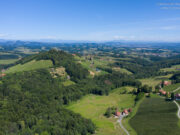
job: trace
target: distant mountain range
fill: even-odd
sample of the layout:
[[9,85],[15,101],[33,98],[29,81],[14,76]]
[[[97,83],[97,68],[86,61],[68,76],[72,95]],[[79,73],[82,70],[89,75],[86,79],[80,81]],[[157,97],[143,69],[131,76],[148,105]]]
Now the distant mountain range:
[[8,45],[25,46],[56,46],[70,44],[80,45],[89,44],[95,44],[110,45],[115,46],[132,47],[175,47],[180,48],[180,42],[162,42],[146,41],[147,42],[139,41],[130,41],[120,40],[106,41],[96,42],[98,41],[76,40],[44,40],[46,39],[38,40],[10,40],[0,39],[0,45]]

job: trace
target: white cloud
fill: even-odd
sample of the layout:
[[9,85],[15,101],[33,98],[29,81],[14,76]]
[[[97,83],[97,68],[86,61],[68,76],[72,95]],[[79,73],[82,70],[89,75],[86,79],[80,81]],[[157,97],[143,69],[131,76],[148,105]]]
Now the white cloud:
[[175,30],[179,27],[175,26],[163,26],[165,27],[160,27],[161,30]]
[[134,35],[126,36],[119,36],[117,35],[113,37],[115,38],[113,39],[118,40],[132,40],[136,38]]
[[114,39],[118,40],[121,39],[125,39],[127,37],[123,36],[119,36],[117,35],[113,37],[115,38]]
[[9,36],[9,34],[1,34],[0,32],[0,38],[3,38]]

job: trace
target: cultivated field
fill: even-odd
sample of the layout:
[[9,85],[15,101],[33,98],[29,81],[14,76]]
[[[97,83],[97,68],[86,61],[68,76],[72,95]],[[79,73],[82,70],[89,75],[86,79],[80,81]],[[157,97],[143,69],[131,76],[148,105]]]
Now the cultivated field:
[[124,108],[134,107],[134,100],[135,96],[133,96],[130,94],[120,94],[122,90],[123,91],[125,89],[128,91],[134,89],[131,87],[125,87],[127,88],[123,88],[115,89],[111,94],[110,92],[109,96],[104,96],[90,95],[86,96],[80,100],[67,106],[67,108],[77,113],[80,113],[83,117],[91,119],[96,125],[97,126],[97,130],[96,134],[99,135],[125,135],[124,131],[122,130],[114,117],[108,118],[104,117],[104,114],[107,108],[110,107],[114,106],[118,107],[121,112]]
[[4,72],[6,73],[13,73],[17,72],[26,71],[38,69],[51,67],[53,65],[51,60],[42,60],[38,61],[32,60],[34,61],[31,61],[22,65],[20,64],[14,66],[9,68],[9,69]]
[[136,130],[137,134],[142,135],[179,135],[180,131],[180,129],[178,126],[178,119],[176,115],[177,113],[177,106],[172,102],[168,102],[161,98],[146,98],[140,106],[138,111],[136,115],[130,121],[130,125]]

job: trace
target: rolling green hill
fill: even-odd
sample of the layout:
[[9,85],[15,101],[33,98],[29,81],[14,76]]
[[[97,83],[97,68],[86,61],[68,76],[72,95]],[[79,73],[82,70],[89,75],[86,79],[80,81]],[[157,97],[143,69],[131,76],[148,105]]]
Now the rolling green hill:
[[52,66],[53,66],[53,64],[51,60],[43,60],[35,61],[37,60],[33,60],[24,64],[20,64],[10,67],[7,71],[6,69],[5,73],[12,73],[25,71],[36,70],[34,69],[48,68]]

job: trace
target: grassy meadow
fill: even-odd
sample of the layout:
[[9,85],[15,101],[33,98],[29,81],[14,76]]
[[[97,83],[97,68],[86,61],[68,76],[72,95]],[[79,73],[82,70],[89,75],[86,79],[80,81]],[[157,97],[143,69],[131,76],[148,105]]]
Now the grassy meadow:
[[141,83],[144,85],[148,85],[153,87],[154,90],[155,88],[155,86],[159,84],[162,80],[158,80],[155,78],[147,78],[145,79],[140,79]]
[[153,87],[153,89],[154,89],[156,85],[161,84],[159,83],[163,81],[161,80],[169,80],[169,78],[173,75],[171,74],[164,76],[159,76],[152,78],[147,78],[138,80],[141,81],[141,82],[144,86],[145,84]]
[[6,73],[13,73],[17,72],[26,71],[38,69],[51,67],[53,65],[51,60],[42,60],[38,61],[32,60],[34,61],[31,61],[22,65],[20,64],[14,66],[9,68],[9,69],[4,72]]
[[64,82],[63,83],[64,86],[69,86],[74,84],[76,83],[70,80],[68,80]]
[[4,64],[5,65],[13,63],[19,60],[17,59],[8,59],[6,60],[0,60],[0,64]]
[[180,131],[180,127],[178,127],[178,123],[179,121],[176,115],[177,111],[177,106],[172,102],[168,102],[161,98],[156,98],[152,97],[154,98],[147,98],[142,102],[137,113],[130,121],[130,125],[136,130],[137,134],[142,135],[179,135]]
[[[100,57],[92,57],[92,60],[89,60],[90,56],[81,57],[75,56],[75,58],[80,64],[81,62],[81,65],[87,69],[95,75],[99,75],[106,74],[107,72],[102,70],[98,72],[97,70],[96,72],[96,67],[102,67],[106,68],[111,67],[108,65],[114,63],[116,59],[111,57],[104,57],[106,56]],[[123,68],[117,68],[116,67],[112,68],[113,70],[118,71],[123,73],[132,74],[132,73],[127,70]]]
[[[165,91],[169,91],[169,92],[173,91],[178,88],[180,87],[180,83],[176,83],[178,84],[174,84],[166,86],[163,88]],[[180,90],[179,89],[179,91],[180,91]]]
[[113,106],[118,107],[119,111],[121,111],[125,108],[131,108],[134,106],[134,102],[135,96],[134,96],[130,94],[119,94],[125,89],[128,91],[130,91],[134,88],[130,87],[125,87],[123,88],[119,88],[112,91],[108,96],[88,95],[82,98],[82,99],[67,106],[67,108],[73,111],[82,115],[83,117],[91,119],[96,125],[97,126],[97,130],[96,134],[99,135],[125,135],[124,131],[122,130],[114,117],[108,118],[105,117],[104,114],[107,108]]
[[122,73],[125,73],[131,75],[132,73],[126,69],[125,68],[115,67],[111,69],[114,69],[112,70],[118,71]]
[[180,65],[175,65],[169,68],[164,68],[160,70],[166,72],[169,71],[178,71],[176,70],[180,69]]

